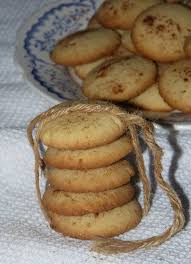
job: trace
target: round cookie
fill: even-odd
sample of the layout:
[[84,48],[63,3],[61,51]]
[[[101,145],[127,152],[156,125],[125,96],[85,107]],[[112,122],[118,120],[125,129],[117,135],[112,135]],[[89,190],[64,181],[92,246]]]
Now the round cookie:
[[50,218],[51,222],[51,227],[58,232],[71,237],[82,239],[95,239],[98,237],[111,237],[116,236],[129,230],[133,228],[138,225],[141,220],[142,216],[142,212],[141,208],[139,204],[136,200],[134,200],[120,207],[115,208],[108,211],[102,212],[97,214],[93,214],[93,213],[81,216],[67,216],[59,215],[50,211],[47,212]]
[[133,54],[125,48],[121,46],[113,53],[113,55],[112,56],[108,56],[101,59],[100,59],[88,64],[79,65],[75,67],[75,72],[79,78],[84,79],[87,77],[88,73],[98,66],[107,61],[111,59],[116,57],[127,56],[132,56]]
[[147,8],[157,4],[161,2],[160,0],[119,0],[106,0],[101,6],[98,10],[95,16],[96,16],[97,19],[104,27],[109,28],[123,29],[126,30],[131,29],[136,18],[142,11],[147,9]]
[[185,53],[187,58],[191,58],[191,36],[190,36],[186,38],[184,45],[184,51]]
[[123,135],[126,129],[124,125],[119,118],[115,116],[110,113],[103,112],[99,113],[92,113],[74,112],[62,116],[46,124],[43,128],[41,132],[40,137],[41,141],[47,146],[59,149],[83,149],[90,148],[106,144],[111,142]]
[[131,32],[129,31],[120,31],[121,35],[122,46],[124,47],[131,52],[136,54],[137,52],[137,51],[132,40],[131,36]]
[[159,82],[159,91],[161,95],[168,104],[172,107],[181,111],[186,112],[191,112],[191,62],[188,58],[188,60],[181,60],[177,62],[174,63],[167,68],[160,77]]
[[155,63],[142,57],[134,56],[129,57],[125,57],[109,60],[101,65],[97,67],[89,73],[84,81],[83,85],[82,90],[85,96],[89,98],[96,99],[103,99],[117,101],[125,101],[133,97],[137,96],[149,87],[154,83],[157,76],[157,71]]
[[135,188],[130,184],[121,187],[110,190],[95,193],[91,192],[85,193],[69,193],[71,192],[58,191],[50,187],[45,191],[42,201],[43,205],[46,209],[56,213],[65,215],[70,216],[77,216],[84,215],[90,213],[98,213],[110,210],[117,207],[121,206],[132,200],[135,194]]
[[132,147],[131,140],[126,136],[124,136],[109,144],[101,146],[94,148],[83,150],[60,150],[53,148],[48,148],[45,153],[44,160],[46,165],[57,168],[64,169],[88,169],[99,168],[105,166],[111,165],[113,163],[118,161],[124,157],[130,152],[132,151]]
[[103,57],[111,55],[117,48],[120,45],[121,41],[120,37],[118,33],[109,29],[99,28],[97,29],[91,29],[78,32],[70,35],[59,41],[51,52],[50,55],[51,60],[55,62],[56,64],[60,64],[68,66],[74,66],[89,63],[99,59]]
[[144,92],[137,97],[133,98],[128,102],[145,110],[153,111],[158,112],[166,112],[174,110],[163,100],[159,93],[158,84],[159,83],[156,83],[154,84]]
[[135,46],[138,52],[142,54],[146,57],[159,62],[168,62],[175,61],[180,59],[185,58],[184,45],[185,38],[191,34],[191,11],[188,7],[178,4],[169,4],[165,3],[154,6],[142,12],[136,20],[134,26],[132,30],[132,39]]
[[132,167],[127,160],[122,160],[109,166],[101,168],[85,170],[58,169],[54,168],[49,168],[45,170],[45,174],[47,179],[51,186],[57,190],[62,190],[68,192],[100,192],[116,188],[128,183],[133,175],[134,175],[134,171]]

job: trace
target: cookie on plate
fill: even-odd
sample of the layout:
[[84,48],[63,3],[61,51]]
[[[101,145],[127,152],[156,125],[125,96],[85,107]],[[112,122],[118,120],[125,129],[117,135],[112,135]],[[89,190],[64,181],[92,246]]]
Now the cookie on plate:
[[137,97],[133,98],[130,101],[129,99],[129,103],[141,108],[145,110],[153,111],[158,112],[166,112],[174,110],[163,100],[159,93],[158,84],[159,83],[156,83],[154,84],[144,92]]
[[47,212],[50,218],[51,222],[51,227],[58,232],[71,237],[82,239],[95,239],[98,237],[112,237],[118,235],[127,231],[133,228],[138,225],[141,220],[142,216],[142,210],[139,204],[136,200],[134,200],[120,207],[115,208],[108,211],[103,212],[95,214],[92,213],[81,216],[65,216],[54,213],[50,211]]
[[53,148],[48,148],[45,153],[44,160],[47,166],[63,169],[88,169],[99,168],[105,166],[111,165],[113,163],[118,161],[124,157],[132,151],[132,146],[130,138],[126,136],[122,136],[122,137],[116,140],[111,143],[101,146],[93,148],[82,150],[60,150]]
[[117,101],[124,101],[128,100],[133,97],[137,96],[149,87],[156,81],[157,71],[155,63],[142,57],[134,56],[129,57],[125,57],[109,60],[101,65],[97,67],[89,73],[84,81],[83,85],[82,90],[85,96],[89,98],[96,99],[103,99]]
[[44,171],[49,184],[57,190],[63,190],[67,192],[100,192],[116,188],[128,183],[135,172],[133,168],[127,160],[122,160],[109,166],[101,168],[85,170],[58,169],[54,168],[48,168]]
[[111,142],[123,135],[126,129],[124,125],[119,118],[110,113],[103,112],[99,113],[92,113],[75,112],[66,114],[46,124],[43,128],[40,135],[41,141],[47,146],[59,149],[83,149],[90,148],[106,144]]
[[162,4],[156,5],[142,12],[136,20],[131,34],[133,42],[138,52],[142,54],[146,57],[159,62],[168,62],[175,61],[180,59],[185,58],[184,45],[185,38],[191,34],[191,10],[186,6],[178,4],[166,4]]
[[161,2],[160,0],[119,0],[106,0],[101,6],[98,10],[95,15],[97,19],[104,27],[109,28],[123,29],[126,30],[131,29],[136,18],[142,11],[147,9],[147,8],[157,4]]
[[167,68],[160,77],[159,82],[159,91],[161,95],[164,99],[171,107],[179,110],[183,112],[191,112],[191,60],[187,59],[188,60],[181,60],[177,62],[174,63]]
[[89,63],[93,61],[97,60],[103,57],[111,55],[119,46],[121,42],[120,37],[118,33],[109,29],[99,28],[97,29],[91,29],[77,32],[66,37],[58,42],[53,49],[50,54],[50,59],[56,63],[56,64],[60,64],[68,66],[74,66]]
[[92,213],[98,213],[110,210],[117,207],[121,206],[132,200],[135,194],[135,189],[132,184],[128,184],[114,189],[102,192],[98,192],[94,193],[93,192],[83,193],[73,193],[61,191],[56,190],[50,187],[46,190],[44,194],[42,199],[43,205],[46,209],[56,213],[71,216],[78,216],[87,214]]

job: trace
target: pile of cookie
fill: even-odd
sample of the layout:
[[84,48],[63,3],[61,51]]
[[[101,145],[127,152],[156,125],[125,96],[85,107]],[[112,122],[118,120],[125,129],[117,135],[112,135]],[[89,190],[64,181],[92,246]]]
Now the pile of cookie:
[[49,122],[43,127],[40,136],[41,140],[45,147],[45,153],[43,158],[46,165],[45,172],[48,184],[42,199],[43,205],[51,222],[51,227],[62,234],[76,238],[85,239],[94,239],[98,237],[111,237],[122,233],[136,226],[141,220],[142,214],[141,207],[135,197],[136,193],[136,187],[131,183],[131,179],[134,174],[134,170],[130,163],[123,158],[133,150],[130,138],[126,133],[126,128],[119,118],[108,112],[94,113],[70,113]]
[[58,42],[50,53],[51,60],[58,64],[64,65],[73,68],[76,74],[83,80],[82,85],[82,90],[85,96],[92,99],[110,100],[116,102],[121,102],[125,101],[132,105],[144,110],[160,112],[170,112],[175,110],[185,112],[191,112],[191,15],[190,2],[186,5],[179,3],[168,3],[177,1],[149,0],[106,0],[98,9],[89,23],[87,29],[68,36]]

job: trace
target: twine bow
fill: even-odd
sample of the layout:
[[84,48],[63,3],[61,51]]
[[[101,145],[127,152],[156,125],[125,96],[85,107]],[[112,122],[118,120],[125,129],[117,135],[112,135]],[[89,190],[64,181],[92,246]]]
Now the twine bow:
[[117,239],[96,239],[93,244],[92,250],[100,253],[109,254],[115,254],[121,252],[128,252],[140,248],[144,248],[159,245],[169,239],[175,234],[182,229],[185,223],[185,219],[181,202],[176,193],[168,183],[163,178],[161,174],[162,172],[162,166],[161,161],[163,153],[160,147],[155,142],[152,124],[145,120],[139,115],[128,113],[117,107],[112,104],[101,102],[84,102],[62,103],[53,107],[47,111],[41,114],[31,121],[27,129],[28,138],[34,152],[35,160],[35,174],[36,188],[38,200],[45,217],[51,225],[51,221],[48,217],[42,203],[42,199],[39,182],[40,180],[40,175],[43,174],[44,167],[44,163],[39,150],[40,136],[41,131],[45,124],[57,118],[71,113],[72,112],[82,112],[86,113],[95,112],[109,112],[118,117],[123,123],[130,134],[136,157],[136,161],[138,169],[140,180],[143,186],[144,201],[143,212],[143,216],[147,215],[150,207],[151,197],[151,189],[150,182],[146,174],[144,161],[137,133],[137,128],[141,131],[144,139],[153,157],[153,162],[154,176],[158,185],[167,195],[174,213],[174,218],[172,224],[163,234],[145,239],[133,241],[125,241]]

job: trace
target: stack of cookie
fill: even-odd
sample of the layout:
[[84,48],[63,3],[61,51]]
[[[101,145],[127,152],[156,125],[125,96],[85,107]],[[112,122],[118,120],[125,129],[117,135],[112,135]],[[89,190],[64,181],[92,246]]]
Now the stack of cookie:
[[58,43],[53,49],[50,57],[56,63],[68,66],[72,66],[76,73],[83,81],[82,86],[82,90],[85,96],[92,99],[110,100],[119,102],[124,101],[143,110],[168,113],[174,111],[191,112],[191,41],[191,17],[190,0],[187,6],[180,3],[173,3],[180,1],[172,0],[165,1],[161,0],[106,0],[98,9],[88,24],[87,29],[71,35]]
[[51,221],[51,226],[57,231],[69,236],[82,239],[93,239],[97,237],[111,237],[122,233],[136,226],[141,221],[141,208],[135,197],[135,188],[130,182],[131,178],[134,174],[133,168],[124,157],[132,151],[132,146],[130,138],[125,133],[126,129],[120,120],[115,116],[109,113],[84,113],[81,112],[65,115],[47,123],[43,128],[40,135],[41,141],[46,147],[44,159],[46,165],[45,174],[49,183],[43,197],[43,204]]

